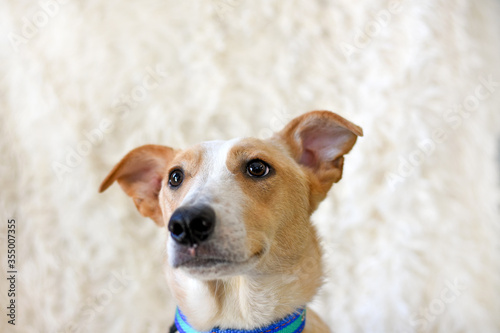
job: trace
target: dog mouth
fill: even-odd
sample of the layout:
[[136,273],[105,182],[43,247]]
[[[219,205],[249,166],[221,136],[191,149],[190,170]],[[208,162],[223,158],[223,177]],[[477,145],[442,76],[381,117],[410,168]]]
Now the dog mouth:
[[229,260],[224,258],[202,257],[194,257],[186,260],[179,264],[177,267],[194,277],[203,280],[210,280],[233,276],[245,274],[257,264],[259,258],[252,256],[244,261],[234,260]]
[[192,257],[190,258],[186,258],[177,263],[176,267],[197,268],[205,268],[223,265],[238,264],[236,262],[222,258],[202,257]]
[[213,278],[224,276],[229,276],[242,274],[249,269],[251,269],[260,259],[264,253],[264,251],[260,251],[246,258],[240,258],[228,253],[224,255],[220,253],[198,253],[198,251],[185,249],[176,255],[172,263],[173,268],[179,268],[184,270],[192,275],[202,279]]

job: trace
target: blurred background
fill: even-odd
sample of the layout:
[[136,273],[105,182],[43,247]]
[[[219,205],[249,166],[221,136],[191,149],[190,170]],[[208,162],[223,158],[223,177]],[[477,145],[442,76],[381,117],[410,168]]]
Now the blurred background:
[[[154,143],[183,148],[201,141],[245,136],[268,137],[298,114],[317,109],[332,110],[363,127],[365,135],[346,158],[343,177],[312,218],[323,237],[327,270],[325,286],[312,305],[336,332],[500,332],[500,214],[499,210],[500,100],[500,13],[498,0],[438,0],[280,1],[216,0],[203,2],[160,0],[100,1],[59,0],[25,1],[0,1],[0,168],[1,310],[0,332],[166,332],[173,319],[175,307],[162,274],[166,233],[136,211],[132,202],[116,185],[102,195],[96,192],[102,178],[125,153],[141,144]],[[17,318],[15,327],[7,323],[7,219],[16,219]]]

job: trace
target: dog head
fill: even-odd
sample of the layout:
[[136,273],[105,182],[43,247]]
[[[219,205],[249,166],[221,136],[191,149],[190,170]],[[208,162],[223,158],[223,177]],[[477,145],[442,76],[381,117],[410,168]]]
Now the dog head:
[[344,157],[351,149],[362,132],[361,128],[333,113],[326,111],[312,111],[292,120],[283,130],[266,140],[250,138],[205,142],[185,150],[176,150],[166,146],[148,145],[133,149],[117,164],[101,184],[100,192],[104,191],[116,180],[128,196],[132,197],[137,208],[142,215],[151,218],[160,226],[168,228],[170,235],[167,242],[168,261],[171,267],[181,269],[198,279],[212,279],[243,274],[257,267],[261,269],[273,265],[273,258],[279,258],[282,263],[292,259],[304,246],[304,235],[310,233],[310,216],[335,182],[341,180]]

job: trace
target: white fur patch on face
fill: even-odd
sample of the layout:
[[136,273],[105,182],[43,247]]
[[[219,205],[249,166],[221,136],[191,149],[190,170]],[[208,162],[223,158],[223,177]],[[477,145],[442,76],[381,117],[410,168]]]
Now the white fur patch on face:
[[230,150],[239,139],[235,139],[228,141],[211,141],[202,143],[203,155],[202,164],[196,176],[189,192],[185,197],[180,206],[186,205],[190,205],[198,203],[205,203],[209,204],[215,198],[219,201],[228,201],[232,194],[237,194],[241,193],[234,177],[229,171],[226,166],[227,157]]
[[[199,169],[194,178],[190,180],[192,183],[188,192],[178,207],[187,207],[201,204],[208,205],[215,211],[216,223],[214,231],[209,240],[199,245],[197,250],[201,256],[222,259],[235,263],[243,263],[247,261],[249,256],[246,246],[246,230],[243,218],[244,195],[236,178],[227,168],[226,164],[229,151],[239,139],[235,139],[228,141],[213,141],[202,143],[202,161]],[[206,278],[220,277],[220,275],[231,275],[238,265],[217,265],[212,267],[201,267],[185,269],[190,273]],[[186,251],[183,247],[169,238],[168,245],[169,260],[171,264],[179,251]]]

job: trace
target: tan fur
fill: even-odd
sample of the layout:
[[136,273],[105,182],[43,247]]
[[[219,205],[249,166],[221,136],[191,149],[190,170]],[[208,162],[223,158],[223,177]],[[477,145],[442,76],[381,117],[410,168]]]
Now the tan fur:
[[[239,273],[207,280],[194,278],[181,269],[166,268],[167,281],[179,305],[193,326],[200,331],[207,331],[214,327],[250,329],[268,324],[287,315],[310,302],[321,285],[323,273],[319,240],[316,230],[310,222],[310,216],[333,184],[341,179],[344,157],[362,134],[361,128],[328,111],[314,111],[292,120],[283,130],[268,140],[260,140],[251,138],[241,139],[233,143],[224,158],[227,175],[220,182],[226,186],[222,191],[241,191],[242,196],[224,196],[240,205],[246,238],[231,241],[243,242],[246,261]],[[182,151],[175,151],[171,148],[159,146],[143,146],[127,154],[103,181],[100,191],[104,191],[114,180],[118,181],[126,193],[133,198],[139,211],[145,216],[151,217],[159,225],[167,226],[171,214],[182,203],[194,184],[198,184],[197,191],[209,191],[199,184],[209,180],[211,171],[209,163],[215,152],[201,145]],[[270,175],[258,179],[250,177],[246,172],[246,164],[253,159],[259,159],[270,165]],[[329,332],[328,328],[312,310],[308,309],[305,332]],[[173,189],[168,187],[168,174],[175,169],[183,169],[185,181],[177,188]],[[210,201],[220,205],[223,198],[209,192]]]

